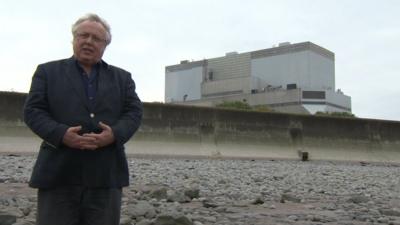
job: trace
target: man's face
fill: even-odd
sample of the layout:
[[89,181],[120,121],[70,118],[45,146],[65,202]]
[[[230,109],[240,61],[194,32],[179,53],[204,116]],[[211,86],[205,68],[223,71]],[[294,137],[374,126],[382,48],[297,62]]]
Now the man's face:
[[76,32],[73,39],[73,47],[74,55],[78,61],[84,65],[93,65],[100,61],[106,47],[106,40],[107,34],[105,29],[100,23],[92,21],[85,21],[78,25]]

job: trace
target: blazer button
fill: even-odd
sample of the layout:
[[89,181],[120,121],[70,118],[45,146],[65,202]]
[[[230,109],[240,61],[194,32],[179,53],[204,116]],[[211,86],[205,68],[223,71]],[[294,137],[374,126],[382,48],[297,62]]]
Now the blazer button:
[[93,118],[95,117],[95,114],[94,113],[90,113],[90,117]]

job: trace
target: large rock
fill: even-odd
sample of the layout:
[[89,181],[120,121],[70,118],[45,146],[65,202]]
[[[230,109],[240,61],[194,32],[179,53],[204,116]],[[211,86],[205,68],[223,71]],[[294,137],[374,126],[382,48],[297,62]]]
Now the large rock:
[[371,199],[366,196],[362,194],[355,194],[351,196],[348,200],[348,202],[354,203],[356,204],[365,203],[369,201]]
[[28,221],[21,221],[17,222],[12,224],[13,225],[34,225],[35,223]]
[[135,224],[138,225],[151,225],[152,223],[150,220],[144,219]]
[[291,194],[285,193],[281,195],[281,199],[280,201],[281,203],[285,203],[287,201],[296,203],[300,203],[301,201],[301,199]]
[[199,194],[200,190],[197,188],[189,188],[185,190],[184,193],[185,195],[191,199],[198,198],[199,198]]
[[132,219],[128,217],[124,216],[126,217],[122,216],[124,217],[121,217],[120,221],[120,225],[131,225]]
[[154,198],[158,200],[167,199],[168,195],[167,194],[167,188],[163,187],[156,189],[150,191],[149,196],[150,198]]
[[13,214],[14,213],[0,211],[0,225],[11,225],[15,223],[17,219],[17,216]]
[[167,200],[168,202],[172,202],[187,203],[191,201],[191,198],[190,198],[184,194],[185,193],[179,191],[175,191],[171,190],[172,191],[168,191],[168,195]]
[[159,216],[153,221],[152,225],[193,225],[193,223],[190,219],[185,216],[176,216],[166,215],[163,215]]
[[400,210],[396,209],[384,209],[380,210],[380,213],[383,215],[387,216],[400,217]]
[[140,217],[153,218],[156,216],[156,212],[154,207],[149,203],[146,201],[139,201],[135,204],[132,204],[127,207],[126,212],[127,215],[135,219]]
[[202,203],[203,207],[208,208],[214,208],[218,207],[218,204],[215,202],[209,199],[206,199],[202,201]]

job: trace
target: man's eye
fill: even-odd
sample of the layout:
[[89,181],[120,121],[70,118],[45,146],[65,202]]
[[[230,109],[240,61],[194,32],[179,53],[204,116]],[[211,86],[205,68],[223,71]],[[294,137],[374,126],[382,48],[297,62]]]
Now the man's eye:
[[89,38],[90,34],[86,33],[83,33],[79,35],[80,37],[85,38]]
[[99,42],[103,42],[106,40],[101,38],[100,38],[94,35],[92,35],[88,33],[78,33],[77,36],[79,39],[84,40],[91,38],[93,41],[99,43]]

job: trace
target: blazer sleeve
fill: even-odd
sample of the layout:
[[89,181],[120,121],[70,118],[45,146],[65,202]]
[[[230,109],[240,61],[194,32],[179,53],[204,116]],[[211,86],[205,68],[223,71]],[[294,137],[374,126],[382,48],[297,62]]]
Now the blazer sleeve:
[[50,110],[47,94],[47,85],[51,85],[47,81],[47,76],[46,71],[43,65],[39,65],[36,70],[33,76],[30,90],[24,106],[24,121],[31,130],[40,137],[46,142],[56,148],[60,146],[62,142],[62,139],[68,127],[67,125],[59,123],[53,119]]
[[143,111],[143,107],[141,102],[138,96],[135,91],[135,84],[131,77],[131,73],[128,73],[128,76],[125,82],[125,97],[123,101],[123,107],[121,115],[117,122],[113,125],[111,127],[113,131],[116,143],[119,146],[121,146],[127,142],[133,135],[138,129],[141,123]]

